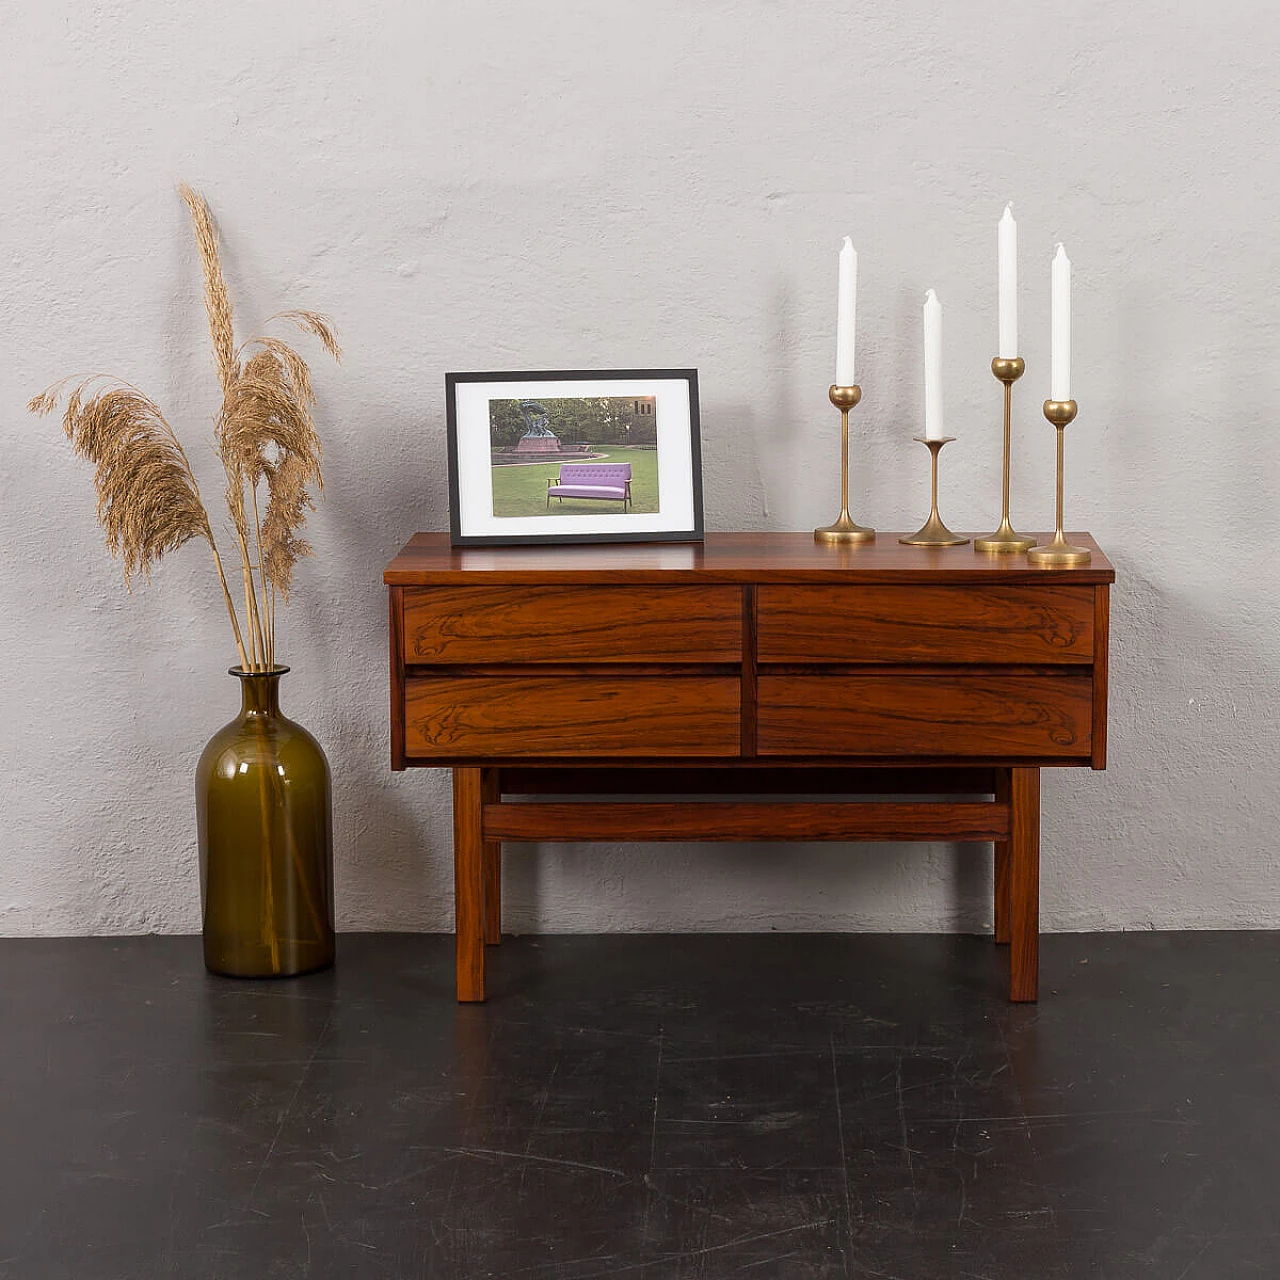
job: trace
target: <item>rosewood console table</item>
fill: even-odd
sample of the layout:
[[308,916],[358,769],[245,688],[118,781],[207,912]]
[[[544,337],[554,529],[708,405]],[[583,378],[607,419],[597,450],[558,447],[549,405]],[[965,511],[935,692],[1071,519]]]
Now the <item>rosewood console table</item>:
[[995,942],[1010,944],[1010,999],[1034,1002],[1038,985],[1039,784],[1041,767],[1105,766],[1110,565],[1086,534],[1071,539],[1093,549],[1091,565],[1066,569],[1035,569],[1024,557],[902,546],[892,534],[849,548],[817,546],[806,534],[709,534],[704,544],[642,544],[458,549],[442,534],[417,534],[389,565],[392,769],[449,766],[453,771],[458,1000],[485,999],[485,945],[499,942],[502,840],[992,840],[995,851]]

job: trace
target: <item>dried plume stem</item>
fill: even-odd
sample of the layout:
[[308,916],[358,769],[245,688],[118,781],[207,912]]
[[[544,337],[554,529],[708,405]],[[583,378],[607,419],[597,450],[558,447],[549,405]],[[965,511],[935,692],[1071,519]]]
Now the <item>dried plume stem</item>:
[[[77,382],[68,395],[62,426],[76,453],[94,464],[99,518],[112,554],[122,559],[127,587],[139,572],[146,578],[155,563],[193,538],[203,538],[210,546],[241,661],[248,657],[206,509],[187,455],[172,428],[155,402],[131,385],[95,375]],[[71,381],[65,378],[32,399],[27,407],[41,417],[55,410]]]
[[[287,603],[295,561],[312,549],[296,535],[312,505],[307,485],[322,486],[320,442],[311,415],[314,394],[308,365],[290,345],[274,337],[259,337],[239,348],[234,345],[232,311],[220,263],[217,233],[206,203],[199,194],[184,186],[180,191],[189,208],[202,262],[206,310],[224,395],[216,430],[217,443],[227,480],[226,495],[240,553],[253,670],[275,668],[275,595],[278,590]],[[336,360],[341,353],[331,324],[325,317],[310,311],[286,311],[272,318],[291,323],[315,337]],[[268,494],[265,514],[259,508],[258,489],[264,483]]]
[[[217,232],[207,203],[199,193],[182,183],[178,191],[189,210],[202,266],[204,297],[211,339],[224,399],[231,395],[240,373],[234,338],[233,312],[220,261]],[[245,669],[257,671],[266,669],[266,643],[255,591],[242,479],[230,465],[225,451],[221,451],[228,486],[226,495],[236,534],[240,556],[246,618],[250,642],[250,665]]]
[[209,208],[202,195],[183,183],[178,186],[179,194],[189,208],[203,272],[204,295],[214,353],[220,381],[224,395],[228,393],[238,372],[238,364],[236,360],[232,309],[220,262],[217,234]]
[[[275,659],[275,598],[277,594],[287,603],[297,560],[311,553],[311,546],[298,535],[312,506],[310,487],[322,488],[321,445],[310,410],[315,398],[308,365],[291,345],[275,337],[257,337],[236,351],[239,374],[220,415],[215,433],[233,491],[227,497],[247,543],[250,515],[256,551],[265,658],[270,665]],[[306,311],[279,316],[318,336],[328,352],[340,354],[331,326],[324,317]],[[259,506],[259,486],[265,486],[266,508]]]

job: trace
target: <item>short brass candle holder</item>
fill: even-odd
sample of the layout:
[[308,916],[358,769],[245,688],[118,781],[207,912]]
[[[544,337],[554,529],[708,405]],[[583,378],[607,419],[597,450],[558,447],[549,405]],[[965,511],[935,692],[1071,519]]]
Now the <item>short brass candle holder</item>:
[[970,538],[953,534],[941,520],[938,510],[938,456],[943,446],[955,437],[914,437],[929,449],[931,457],[931,510],[928,520],[916,533],[898,539],[901,544],[917,546],[957,546],[967,544]]
[[1010,498],[1011,413],[1013,384],[1024,374],[1025,364],[1021,357],[998,357],[992,360],[992,373],[1004,386],[1003,469],[1002,492],[1002,517],[999,528],[991,535],[973,540],[976,552],[1011,553],[1023,553],[1036,545],[1036,539],[1017,534],[1011,525],[1009,516]]
[[1069,544],[1064,536],[1063,522],[1064,428],[1076,418],[1078,407],[1074,400],[1045,400],[1043,408],[1044,416],[1057,430],[1056,528],[1053,540],[1047,545],[1033,547],[1027,554],[1029,562],[1044,567],[1063,567],[1087,564],[1092,559],[1089,549]]
[[832,385],[829,389],[829,397],[833,405],[840,410],[842,418],[841,469],[841,492],[842,504],[839,516],[833,524],[814,529],[814,541],[822,543],[855,543],[875,540],[875,530],[855,523],[850,516],[848,496],[849,458],[849,430],[848,425],[849,411],[859,403],[861,396],[860,386],[854,385],[844,386]]

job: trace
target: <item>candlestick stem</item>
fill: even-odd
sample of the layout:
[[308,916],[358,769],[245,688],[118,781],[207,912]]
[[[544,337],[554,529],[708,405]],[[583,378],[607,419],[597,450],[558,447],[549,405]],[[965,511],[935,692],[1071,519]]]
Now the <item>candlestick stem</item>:
[[1021,377],[1025,369],[1025,364],[1021,357],[1002,358],[998,356],[992,362],[992,371],[996,378],[1003,383],[1004,399],[1002,490],[1002,516],[999,528],[992,534],[974,541],[975,551],[1010,554],[1025,552],[1036,545],[1036,539],[1017,534],[1010,523],[1011,428],[1013,383]]
[[1057,401],[1049,400],[1044,403],[1044,415],[1057,430],[1056,513],[1056,524],[1054,537],[1048,545],[1035,547],[1028,552],[1028,562],[1044,567],[1070,567],[1089,563],[1092,557],[1089,549],[1069,544],[1064,533],[1064,429],[1077,415],[1077,406],[1074,400]]
[[1002,488],[1002,518],[1008,520],[1010,495],[1010,467],[1009,463],[1011,450],[1011,411],[1012,383],[1004,383],[1004,389],[1003,467]]
[[1060,425],[1057,427],[1056,444],[1056,511],[1055,540],[1062,538],[1064,530],[1064,426]]
[[874,540],[876,530],[856,524],[849,513],[849,411],[860,402],[861,392],[857,385],[844,386],[833,385],[828,389],[831,403],[841,411],[841,508],[839,516],[833,524],[814,529],[815,542],[830,543],[855,543]]
[[899,542],[906,545],[923,546],[957,546],[967,544],[970,539],[953,534],[941,520],[938,510],[938,458],[942,447],[955,437],[914,437],[929,449],[931,460],[931,510],[926,523],[914,534],[900,538]]

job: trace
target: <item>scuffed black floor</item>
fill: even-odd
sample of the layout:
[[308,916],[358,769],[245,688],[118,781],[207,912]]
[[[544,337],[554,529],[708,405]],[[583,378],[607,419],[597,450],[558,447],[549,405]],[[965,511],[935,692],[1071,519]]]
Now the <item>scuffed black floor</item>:
[[491,954],[491,1003],[461,1008],[451,1000],[451,937],[344,936],[335,973],[268,985],[206,977],[195,939],[0,941],[0,1276],[57,1280],[331,1277],[710,1278],[714,1277],[1093,1278],[1181,1280],[1280,1275],[1280,934],[1067,935],[1045,938],[1041,1006],[1004,1003],[1004,956],[985,939],[870,936],[550,937],[509,940]]

